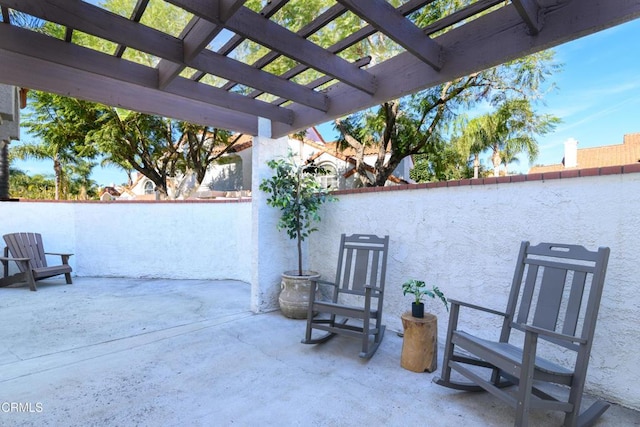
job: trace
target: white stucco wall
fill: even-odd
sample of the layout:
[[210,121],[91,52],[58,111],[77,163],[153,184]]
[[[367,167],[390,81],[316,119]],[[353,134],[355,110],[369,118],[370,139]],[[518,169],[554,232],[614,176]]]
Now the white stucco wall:
[[38,203],[21,202],[0,204],[0,208],[4,219],[0,225],[0,234],[19,231],[42,232],[46,250],[60,252],[66,251],[75,253],[69,260],[76,276],[131,277],[153,277],[183,279],[235,279],[249,282],[251,277],[250,249],[251,245],[251,203],[131,203],[125,202],[103,203]]
[[[76,212],[75,208],[78,204],[70,203],[30,202],[0,202],[0,235],[17,232],[39,232],[43,234],[45,250],[49,252],[66,253],[76,253],[76,233],[75,224]],[[72,256],[69,261],[72,269],[76,270],[76,257]],[[50,258],[51,263],[60,262],[60,256]],[[15,265],[10,264],[11,272],[16,271]],[[4,249],[4,241],[0,239],[0,244]]]
[[[588,376],[588,389],[611,400],[640,410],[640,366],[637,362],[640,351],[640,285],[639,240],[640,218],[640,173],[492,185],[480,185],[400,191],[387,191],[340,195],[339,202],[324,206],[319,231],[310,237],[311,256],[310,267],[330,279],[334,277],[340,233],[368,233],[391,236],[384,307],[385,324],[392,330],[402,330],[400,315],[410,308],[411,297],[402,295],[400,284],[411,278],[421,279],[439,286],[446,296],[501,310],[505,308],[519,245],[522,240],[576,243],[593,249],[599,246],[610,246],[611,254]],[[439,316],[439,341],[444,344],[448,315],[441,304],[429,299],[427,309]],[[486,320],[479,317],[469,319],[467,330],[486,330]]]

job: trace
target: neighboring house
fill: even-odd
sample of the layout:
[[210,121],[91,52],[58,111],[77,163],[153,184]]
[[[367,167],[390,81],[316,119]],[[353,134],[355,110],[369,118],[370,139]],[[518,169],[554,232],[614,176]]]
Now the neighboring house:
[[[252,137],[244,134],[231,148],[210,167],[199,187],[186,192],[188,198],[204,199],[209,198],[234,198],[251,196],[251,179]],[[354,149],[339,150],[336,142],[326,143],[315,128],[310,128],[302,140],[289,137],[289,145],[292,151],[298,154],[302,160],[311,161],[330,172],[318,178],[325,188],[338,189],[354,188],[360,185],[355,169],[355,160],[351,159],[355,153]],[[152,181],[138,173],[130,187],[126,189],[122,189],[120,199],[156,199],[155,187]],[[396,170],[394,175],[388,180],[388,185],[393,185],[409,182],[409,171],[413,165],[411,158],[407,157]],[[365,153],[365,160],[371,171],[377,156],[377,147],[370,147]],[[173,186],[176,182],[168,184],[170,193]]]
[[99,197],[101,201],[110,201],[115,200],[121,196],[121,193],[116,188],[112,186],[108,186],[103,189]]
[[611,166],[621,166],[640,162],[640,133],[633,133],[624,135],[622,144],[604,146],[578,149],[578,141],[572,138],[565,141],[565,150],[564,157],[561,163],[552,165],[535,166],[530,169],[529,173],[536,173],[553,172],[574,169],[581,169]]

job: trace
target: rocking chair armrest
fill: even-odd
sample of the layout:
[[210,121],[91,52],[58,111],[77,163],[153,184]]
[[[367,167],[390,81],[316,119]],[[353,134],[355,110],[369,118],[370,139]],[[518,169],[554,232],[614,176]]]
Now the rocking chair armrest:
[[536,327],[531,325],[521,325],[524,331],[528,333],[533,333],[538,335],[542,335],[547,337],[554,338],[559,340],[572,342],[574,343],[583,344],[588,341],[582,338],[564,334],[559,333],[545,329]]
[[321,284],[325,285],[336,286],[336,283],[327,280],[319,279],[311,279],[310,282],[312,283]]
[[373,294],[374,297],[376,297],[382,294],[383,294],[383,289],[381,288],[370,285],[364,285],[363,287],[365,291],[365,294],[369,293]]
[[503,312],[484,307],[453,299],[448,299],[448,302],[452,305],[456,305],[465,307],[485,312],[493,314],[504,317],[507,317],[507,314]]

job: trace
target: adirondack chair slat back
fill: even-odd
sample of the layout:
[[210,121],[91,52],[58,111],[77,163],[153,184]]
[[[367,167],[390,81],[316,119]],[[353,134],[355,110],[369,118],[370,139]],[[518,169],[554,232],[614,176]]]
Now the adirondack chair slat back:
[[[3,236],[9,252],[14,258],[30,258],[31,262],[32,268],[36,268],[47,267],[46,257],[44,252],[41,234],[37,233],[11,233]],[[18,264],[21,272],[24,272],[25,268],[22,264]]]
[[[581,246],[544,243],[531,247],[528,242],[522,242],[518,265],[515,274],[507,311],[513,321],[506,321],[502,337],[503,342],[509,339],[510,328],[522,330],[522,325],[529,325],[591,341],[595,329],[596,315],[600,302],[609,254],[609,248],[600,248],[596,251],[590,251]],[[539,337],[576,351],[578,345],[542,336]]]
[[339,257],[336,277],[339,282],[336,288],[339,292],[358,295],[365,295],[364,286],[366,285],[384,289],[385,273],[388,242],[388,237],[384,238],[368,235],[355,235],[347,236],[343,235],[341,238],[341,250]]

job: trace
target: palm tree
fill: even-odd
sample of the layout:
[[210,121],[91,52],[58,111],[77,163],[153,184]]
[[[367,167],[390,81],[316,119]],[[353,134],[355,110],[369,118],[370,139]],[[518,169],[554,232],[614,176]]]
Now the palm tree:
[[64,166],[68,163],[75,161],[74,157],[64,145],[53,142],[43,144],[27,143],[14,147],[12,150],[16,157],[21,159],[52,160],[55,179],[55,189],[54,196],[55,200],[60,200],[64,183]]
[[466,142],[470,152],[474,157],[474,177],[477,178],[477,168],[479,164],[479,154],[487,149],[491,150],[491,158],[494,170],[494,176],[499,176],[499,167],[504,162],[509,163],[517,159],[517,155],[521,153],[527,153],[530,162],[534,161],[538,154],[538,147],[535,135],[543,135],[553,130],[558,122],[558,118],[548,115],[539,115],[533,112],[530,102],[526,99],[506,100],[495,112],[483,115],[471,120],[464,130],[461,139]]
[[491,119],[491,115],[484,115],[472,119],[461,125],[463,129],[461,134],[457,139],[456,143],[458,144],[460,150],[469,156],[473,156],[473,167],[474,173],[473,177],[477,179],[479,177],[480,161],[480,154],[492,146],[492,137],[486,130],[492,128]]

